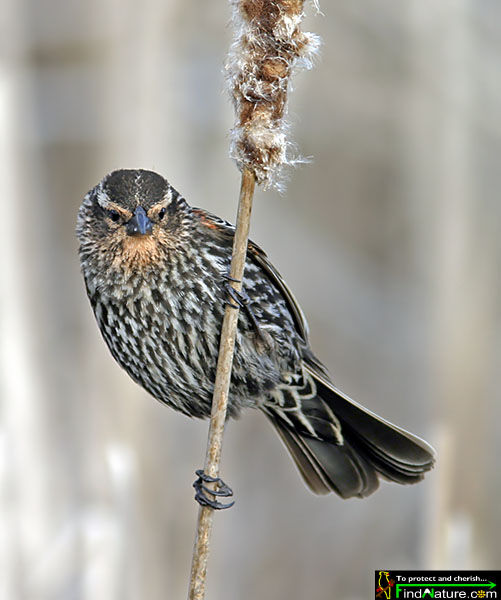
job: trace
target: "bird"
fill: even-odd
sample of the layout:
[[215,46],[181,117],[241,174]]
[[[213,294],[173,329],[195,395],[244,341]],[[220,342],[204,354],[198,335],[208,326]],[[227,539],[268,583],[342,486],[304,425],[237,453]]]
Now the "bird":
[[[236,419],[245,408],[259,409],[274,426],[311,492],[321,495],[333,492],[343,498],[366,497],[378,489],[380,478],[406,485],[420,481],[433,466],[436,452],[424,440],[395,425],[348,397],[334,385],[328,370],[311,350],[307,320],[287,284],[260,246],[249,240],[241,293],[235,292],[229,274],[235,226],[203,209],[192,207],[163,176],[145,169],[119,169],[105,176],[82,200],[77,219],[80,263],[87,294],[104,341],[118,364],[154,398],[189,417],[210,418],[223,314],[228,302],[240,308],[226,417]],[[208,476],[200,469],[196,500],[219,509],[228,506],[206,496]],[[231,490],[220,479],[219,495],[230,495]]]
[[389,572],[387,571],[380,570],[379,573],[378,587],[376,591],[376,597],[380,597],[385,596],[387,600],[391,599],[391,583],[389,577]]

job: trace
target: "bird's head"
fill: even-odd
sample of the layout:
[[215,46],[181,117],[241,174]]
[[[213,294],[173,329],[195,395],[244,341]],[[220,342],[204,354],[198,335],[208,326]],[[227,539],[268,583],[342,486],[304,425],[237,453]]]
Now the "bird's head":
[[79,210],[77,225],[77,233],[80,243],[80,254],[83,267],[92,267],[103,275],[107,272],[121,273],[125,275],[147,270],[154,270],[159,263],[167,258],[169,252],[178,248],[189,237],[191,228],[191,209],[175,189],[161,176],[153,172],[144,170],[119,170],[111,173],[87,194]]

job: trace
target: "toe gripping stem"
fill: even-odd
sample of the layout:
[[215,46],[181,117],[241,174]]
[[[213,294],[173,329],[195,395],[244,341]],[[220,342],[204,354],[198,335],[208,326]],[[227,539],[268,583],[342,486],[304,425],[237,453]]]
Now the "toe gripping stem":
[[[215,510],[220,510],[229,508],[233,506],[235,501],[224,504],[208,497],[207,494],[216,497],[229,497],[233,496],[233,491],[220,477],[212,477],[206,474],[202,469],[196,470],[197,480],[192,484],[195,489],[195,500],[202,506],[208,506]],[[216,483],[216,489],[214,490],[209,489],[204,483]]]
[[226,290],[231,300],[227,300],[225,303],[231,307],[237,309],[244,309],[256,332],[261,335],[260,327],[258,323],[255,315],[251,307],[252,301],[245,291],[243,290],[239,292],[232,286],[230,282],[242,283],[241,281],[233,278],[228,275],[224,275]]

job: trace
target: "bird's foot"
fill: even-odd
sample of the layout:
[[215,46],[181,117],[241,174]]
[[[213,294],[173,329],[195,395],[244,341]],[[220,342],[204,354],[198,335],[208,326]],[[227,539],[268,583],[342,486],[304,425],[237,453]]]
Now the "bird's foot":
[[224,288],[226,292],[234,303],[229,300],[225,300],[225,304],[235,309],[239,309],[243,307],[243,304],[239,298],[242,292],[238,292],[231,284],[231,282],[237,283],[241,283],[241,280],[236,279],[230,276],[229,273],[223,275],[224,284]]
[[[206,474],[202,469],[196,470],[197,480],[192,484],[195,489],[195,500],[202,506],[208,506],[215,510],[220,510],[229,508],[233,506],[235,501],[224,504],[208,497],[207,494],[216,497],[229,497],[233,496],[233,491],[220,477],[212,477]],[[203,483],[216,483],[216,489],[212,490]]]
[[244,310],[253,328],[259,343],[259,347],[265,351],[272,347],[271,339],[268,333],[263,330],[259,323],[251,306],[252,300],[244,290],[238,291],[232,286],[230,282],[242,283],[240,281],[235,279],[228,275],[224,275],[223,277],[225,281],[224,287],[231,300],[226,300],[225,304],[226,304],[232,308]]
[[242,283],[240,281],[233,278],[228,275],[224,275],[225,283],[225,289],[231,300],[225,302],[231,307],[237,309],[237,308],[245,310],[246,313],[254,328],[259,335],[262,333],[256,317],[251,307],[252,300],[244,290],[238,291],[232,286],[230,282]]

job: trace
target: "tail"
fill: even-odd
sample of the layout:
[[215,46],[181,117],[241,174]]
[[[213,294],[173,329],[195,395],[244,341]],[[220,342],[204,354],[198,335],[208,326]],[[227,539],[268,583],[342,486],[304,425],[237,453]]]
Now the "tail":
[[307,485],[315,494],[325,494],[333,491],[343,498],[368,496],[379,487],[379,477],[402,484],[417,483],[433,467],[435,455],[434,451],[425,441],[385,420],[353,401],[336,389],[328,379],[314,367],[306,366],[304,387],[279,392],[280,398],[262,407],[287,447]]

